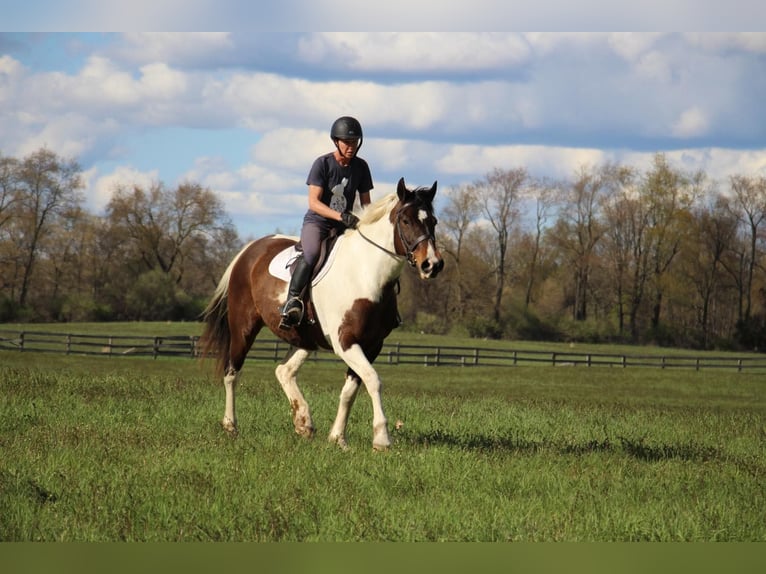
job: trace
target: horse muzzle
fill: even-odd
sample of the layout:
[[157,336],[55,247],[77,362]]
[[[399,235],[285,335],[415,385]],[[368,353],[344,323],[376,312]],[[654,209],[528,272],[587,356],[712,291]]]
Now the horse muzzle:
[[440,257],[428,257],[419,265],[418,270],[422,279],[431,279],[436,277],[444,268],[444,260]]

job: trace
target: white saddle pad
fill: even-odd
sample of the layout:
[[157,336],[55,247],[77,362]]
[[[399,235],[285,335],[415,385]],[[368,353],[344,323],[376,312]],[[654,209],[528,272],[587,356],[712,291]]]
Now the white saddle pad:
[[[293,262],[301,253],[296,250],[295,246],[291,246],[278,253],[271,261],[268,269],[270,274],[275,277],[288,282],[291,277],[290,268]],[[331,267],[338,247],[345,236],[340,235],[328,256],[326,261],[317,275],[312,281],[312,285],[316,285],[326,274]]]

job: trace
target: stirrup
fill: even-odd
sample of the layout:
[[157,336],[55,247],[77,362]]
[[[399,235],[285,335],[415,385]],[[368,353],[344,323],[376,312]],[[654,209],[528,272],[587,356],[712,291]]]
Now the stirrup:
[[283,329],[287,329],[298,325],[301,321],[303,316],[304,308],[302,300],[298,297],[291,297],[285,304],[281,312],[281,319],[279,327]]

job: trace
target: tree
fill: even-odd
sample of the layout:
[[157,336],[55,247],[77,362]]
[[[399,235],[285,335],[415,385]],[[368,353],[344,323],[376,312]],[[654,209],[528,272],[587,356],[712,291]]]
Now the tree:
[[476,222],[476,218],[480,211],[479,200],[475,187],[470,185],[463,185],[450,190],[447,195],[447,202],[441,215],[439,229],[446,238],[444,252],[453,259],[455,270],[455,281],[449,283],[449,288],[454,289],[454,295],[457,319],[463,321],[465,312],[463,264],[463,252],[467,236],[470,229]]
[[[147,191],[139,186],[117,188],[107,206],[106,215],[112,238],[112,249],[123,250],[123,271],[129,274],[131,285],[142,277],[141,289],[133,292],[144,293],[152,286],[165,285],[153,276],[144,274],[155,270],[167,276],[177,287],[175,294],[182,298],[203,298],[208,296],[210,288],[216,284],[218,278],[240,244],[236,231],[224,210],[221,200],[211,191],[195,183],[186,182],[169,191],[162,183],[155,183]],[[140,312],[143,316],[156,308],[142,306]],[[123,311],[131,316],[136,314],[126,307]],[[134,304],[131,309],[139,309]]]
[[724,277],[722,272],[724,259],[727,249],[736,240],[737,228],[737,221],[730,211],[727,198],[718,194],[710,205],[704,205],[695,210],[693,231],[687,235],[686,240],[688,244],[687,255],[683,260],[686,269],[685,276],[689,283],[693,285],[698,299],[696,304],[698,325],[700,330],[700,343],[703,348],[711,347],[711,309],[717,301],[723,303],[720,298]]
[[603,205],[610,195],[620,188],[630,176],[630,170],[615,164],[607,163],[599,167],[581,166],[574,181],[564,189],[559,219],[553,233],[554,242],[567,257],[573,279],[573,297],[572,314],[575,321],[585,321],[588,316],[588,298],[590,277],[594,262],[595,251],[606,230],[601,211]]
[[664,154],[655,154],[652,167],[645,176],[642,192],[646,200],[649,228],[649,250],[652,268],[652,281],[654,289],[652,306],[651,325],[655,332],[659,329],[665,286],[665,277],[680,249],[689,219],[691,207],[696,199],[704,177],[702,173],[688,176],[670,166]]
[[53,232],[57,218],[63,214],[77,209],[82,200],[81,191],[83,186],[80,167],[75,160],[67,160],[44,148],[29,155],[17,165],[18,203],[18,215],[13,221],[12,240],[18,248],[21,275],[19,289],[18,304],[22,307],[26,304],[30,289],[30,285],[43,241]]
[[0,233],[5,225],[14,215],[14,208],[20,199],[20,194],[18,178],[19,177],[18,160],[0,155]]
[[740,319],[746,322],[751,319],[754,278],[759,259],[759,241],[760,229],[766,222],[766,178],[762,177],[757,178],[737,175],[731,177],[730,184],[735,200],[734,204],[736,215],[746,231],[748,251],[743,255],[745,259],[743,292],[744,300],[740,302]]
[[494,232],[495,244],[497,248],[494,259],[495,286],[493,308],[493,318],[496,323],[500,323],[503,292],[506,285],[507,271],[507,256],[512,227],[517,221],[519,214],[517,207],[517,202],[522,190],[528,179],[526,168],[516,168],[509,170],[495,169],[483,179],[474,184],[482,211]]
[[529,249],[521,251],[528,254],[526,264],[526,284],[524,302],[524,308],[528,311],[532,298],[533,291],[536,281],[541,257],[543,236],[547,226],[547,222],[553,210],[555,198],[560,194],[560,184],[550,182],[543,180],[533,180],[524,192],[526,199],[534,201],[534,227],[528,241]]

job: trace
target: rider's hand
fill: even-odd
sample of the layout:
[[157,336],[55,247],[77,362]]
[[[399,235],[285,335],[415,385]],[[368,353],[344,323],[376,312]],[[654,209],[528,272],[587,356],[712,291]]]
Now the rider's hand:
[[341,215],[341,220],[345,227],[348,228],[355,229],[359,221],[358,217],[352,213],[348,211],[344,211]]

